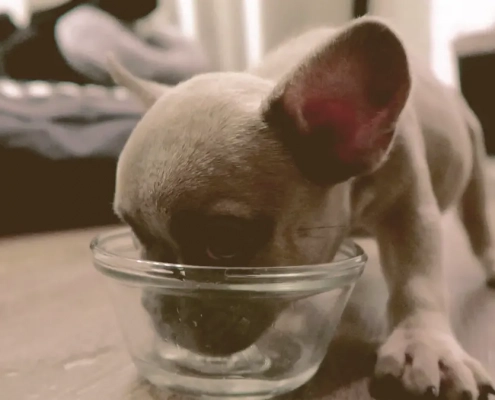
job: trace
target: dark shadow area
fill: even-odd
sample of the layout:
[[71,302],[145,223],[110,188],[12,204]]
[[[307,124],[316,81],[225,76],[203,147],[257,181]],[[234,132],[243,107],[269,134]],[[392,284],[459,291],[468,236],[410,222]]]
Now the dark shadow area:
[[78,228],[118,223],[117,219],[113,212],[112,204],[114,190],[116,159],[82,159],[50,160],[25,151],[9,149],[5,150],[0,149],[0,180],[2,188],[0,198],[0,236]]

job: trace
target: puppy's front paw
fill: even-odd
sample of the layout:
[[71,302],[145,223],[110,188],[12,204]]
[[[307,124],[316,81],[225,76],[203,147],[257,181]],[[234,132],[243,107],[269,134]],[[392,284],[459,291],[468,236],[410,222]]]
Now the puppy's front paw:
[[490,288],[495,289],[495,254],[494,249],[490,248],[490,250],[485,253],[481,258],[481,262],[486,272],[487,278],[487,284]]
[[425,328],[402,327],[398,326],[379,351],[374,375],[370,384],[370,395],[377,400],[399,399],[406,398],[435,399],[441,394],[443,398],[450,400],[487,400],[489,394],[495,394],[491,379],[480,363],[465,352],[451,333]]

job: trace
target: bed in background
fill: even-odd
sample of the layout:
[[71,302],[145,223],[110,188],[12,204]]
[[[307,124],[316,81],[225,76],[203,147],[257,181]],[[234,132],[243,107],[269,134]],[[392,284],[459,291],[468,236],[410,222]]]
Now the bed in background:
[[142,77],[173,85],[208,69],[208,63],[198,44],[182,35],[177,29],[164,23],[160,30],[145,29],[133,23],[150,13],[156,7],[156,0],[148,0],[123,8],[121,0],[71,0],[56,7],[35,12],[28,27],[11,30],[4,24],[0,41],[0,236],[101,225],[117,222],[112,206],[117,158],[128,137],[144,111],[139,103],[122,88],[113,86],[105,70],[105,53],[113,52],[126,67]]
[[5,79],[0,81],[0,235],[70,228],[111,223],[116,221],[111,208],[117,157],[130,133],[142,114],[141,106],[122,88],[109,88],[93,85],[78,85],[70,83],[50,84],[46,82],[32,82],[22,83]]

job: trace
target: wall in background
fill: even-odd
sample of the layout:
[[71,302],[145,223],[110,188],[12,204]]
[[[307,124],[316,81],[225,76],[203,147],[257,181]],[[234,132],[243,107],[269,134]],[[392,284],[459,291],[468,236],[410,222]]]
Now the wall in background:
[[[248,61],[249,55],[247,38],[253,34],[250,23],[252,15],[246,13],[244,1],[240,0],[188,0],[183,2],[182,7],[178,8],[180,12],[179,15],[182,19],[190,11],[194,17],[190,21],[190,29],[193,34],[202,44],[213,61],[215,69],[228,70],[238,70],[243,68]],[[253,5],[258,0],[251,0]]]
[[404,39],[410,50],[427,61],[431,62],[431,54],[432,32],[434,28],[431,24],[431,8],[432,0],[369,0],[369,13],[378,16],[385,18],[390,21],[398,32]]
[[[258,61],[266,52],[285,39],[311,27],[325,25],[339,25],[351,18],[351,2],[347,0],[334,0],[330,1],[314,0],[173,0],[178,22],[185,32],[201,41],[209,53],[215,61],[215,67],[224,70],[238,70]],[[168,0],[161,0],[166,4]]]
[[[431,24],[434,29],[432,31],[432,66],[437,76],[445,82],[455,86],[459,85],[459,79],[455,56],[452,46],[453,41],[461,35],[478,31],[483,31],[487,29],[493,30],[495,25],[495,0],[432,0],[432,16]],[[495,50],[495,36],[493,33],[494,38],[491,46]]]
[[[257,0],[260,4],[261,46],[263,53],[271,49],[289,37],[294,36],[302,32],[311,28],[323,26],[336,26],[341,25],[348,21],[352,18],[352,1],[346,0],[320,1],[322,0],[297,0],[293,1],[281,0]],[[244,0],[248,2],[251,0]]]
[[[333,0],[329,1],[315,0],[173,0],[175,9],[178,10],[177,21],[184,31],[200,40],[214,60],[216,68],[237,70],[256,62],[268,51],[284,40],[309,28],[320,26],[338,26],[352,19],[352,0]],[[375,15],[382,16],[393,22],[413,50],[429,61],[431,58],[431,0],[416,0],[412,1],[396,0],[369,0],[369,13]],[[170,0],[161,0],[165,3]]]
[[[350,20],[352,13],[352,2],[347,0],[169,0],[162,0],[159,9],[152,19],[157,25],[165,21],[178,24],[185,33],[201,41],[219,69],[239,70],[252,63],[256,62],[269,50],[285,39],[308,28],[321,25],[338,25]],[[427,59],[438,77],[448,84],[458,85],[458,77],[451,42],[463,33],[486,29],[495,25],[495,0],[369,0],[369,12],[391,20],[413,50]],[[8,11],[17,25],[27,24],[29,20],[29,10],[51,7],[62,3],[67,0],[0,0],[0,12]]]
[[[350,19],[352,13],[350,0],[334,0],[330,1],[314,0],[173,0],[181,11],[177,20],[189,32],[199,38],[216,61],[216,66],[221,69],[240,69],[249,64],[255,62],[267,51],[285,39],[305,29],[320,25],[339,25]],[[369,14],[381,16],[391,21],[413,51],[428,62],[436,75],[447,84],[458,85],[458,75],[451,43],[461,34],[485,29],[495,25],[495,0],[369,0]]]

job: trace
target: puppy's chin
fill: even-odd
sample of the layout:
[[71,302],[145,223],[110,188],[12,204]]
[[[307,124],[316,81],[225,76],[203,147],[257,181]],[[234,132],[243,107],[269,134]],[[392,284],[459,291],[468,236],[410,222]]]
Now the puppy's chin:
[[162,339],[199,354],[210,356],[226,356],[244,350],[254,344],[276,321],[280,313],[287,305],[288,301],[259,299],[236,299],[215,298],[215,294],[192,297],[177,296],[149,291],[144,292],[142,300],[144,307],[150,316],[156,331]]

